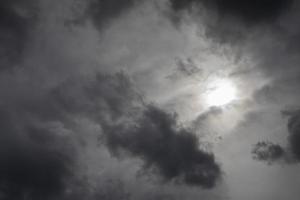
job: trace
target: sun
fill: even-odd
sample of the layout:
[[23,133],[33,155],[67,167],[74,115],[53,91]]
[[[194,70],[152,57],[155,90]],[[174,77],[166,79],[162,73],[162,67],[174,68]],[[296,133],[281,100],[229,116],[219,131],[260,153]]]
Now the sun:
[[230,103],[235,100],[237,99],[237,90],[233,82],[227,79],[223,79],[221,80],[217,80],[213,82],[210,85],[207,92],[206,97],[206,101],[208,106],[223,106]]

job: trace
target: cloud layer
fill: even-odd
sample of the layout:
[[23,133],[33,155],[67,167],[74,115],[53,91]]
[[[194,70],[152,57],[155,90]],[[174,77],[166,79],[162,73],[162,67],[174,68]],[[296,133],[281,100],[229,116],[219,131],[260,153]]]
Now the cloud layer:
[[5,0],[0,2],[0,12],[1,10],[0,19],[0,43],[1,41],[0,49],[0,53],[1,65],[0,69],[4,69],[11,68],[11,65],[14,64],[21,59],[22,53],[26,45],[26,41],[30,36],[30,32],[35,23],[36,19],[36,12],[35,4],[31,1],[25,2],[21,0],[17,0],[9,1]]
[[[220,198],[245,199],[243,194],[267,194],[267,191],[249,190],[256,182],[252,180],[270,167],[263,168],[251,159],[271,163],[279,162],[298,163],[300,158],[300,115],[298,109],[284,112],[285,119],[275,115],[286,106],[299,104],[299,53],[298,2],[291,0],[257,0],[249,1],[227,0],[155,0],[138,2],[134,0],[63,0],[58,2],[45,0],[2,0],[0,7],[0,199],[55,199],[64,200],[88,199],[216,199]],[[230,105],[222,107],[209,107],[205,101],[208,89],[206,85],[223,78],[229,79],[235,84],[239,98]],[[251,157],[249,149],[255,143]],[[280,181],[271,184],[285,185]],[[226,192],[218,190],[226,186]],[[290,189],[287,185],[282,191]],[[269,177],[258,183],[264,183]],[[228,189],[229,197],[225,197]]]
[[244,1],[232,0],[215,0],[211,1],[203,0],[182,0],[184,1],[176,0],[171,0],[171,6],[175,11],[179,11],[185,9],[187,9],[193,6],[204,6],[215,11],[222,17],[233,17],[244,22],[248,24],[254,24],[262,22],[271,21],[276,19],[292,4],[293,0],[277,0],[273,1],[269,0],[258,0],[252,1],[248,0]]
[[163,111],[153,106],[148,106],[141,117],[133,126],[126,127],[126,126],[109,127],[107,133],[107,141],[108,145],[113,152],[116,153],[120,150],[124,150],[134,156],[141,158],[145,162],[144,166],[145,170],[152,170],[162,176],[165,181],[173,181],[190,185],[201,186],[205,188],[212,188],[221,177],[221,171],[212,154],[207,153],[199,149],[199,145],[197,137],[188,130],[178,127],[177,128],[176,117],[166,113]]

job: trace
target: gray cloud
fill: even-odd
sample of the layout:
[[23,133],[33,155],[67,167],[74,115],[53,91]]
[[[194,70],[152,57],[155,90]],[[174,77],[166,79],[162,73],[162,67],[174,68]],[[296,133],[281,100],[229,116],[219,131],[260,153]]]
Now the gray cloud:
[[[2,108],[0,115],[1,140],[0,145],[0,195],[4,196],[4,199],[21,199],[26,198],[35,199],[55,197],[62,193],[64,189],[64,182],[67,177],[71,175],[72,152],[67,151],[68,142],[64,141],[66,139],[53,134],[48,134],[48,138],[53,142],[43,143],[28,136],[32,131],[20,125],[18,121],[23,120],[13,116],[11,113]],[[41,135],[50,130],[44,129],[46,130],[39,130],[37,134]],[[63,148],[54,141],[54,139],[59,141],[66,146]],[[30,126],[34,126],[32,123]],[[29,124],[24,125],[29,126]]]
[[101,27],[107,25],[111,22],[110,21],[116,18],[122,14],[124,12],[130,8],[135,4],[135,0],[92,0],[89,5],[86,12],[88,16],[91,16],[95,24],[100,28],[103,28]]
[[[16,199],[29,198],[34,200],[42,198],[46,199],[69,198],[69,194],[67,191],[75,187],[73,182],[78,180],[80,174],[77,168],[80,166],[78,151],[83,148],[80,144],[81,139],[85,137],[85,133],[76,131],[76,118],[82,117],[92,121],[99,121],[100,124],[107,124],[125,117],[127,109],[133,109],[131,103],[134,98],[131,85],[129,79],[122,73],[114,75],[96,75],[93,80],[88,81],[83,78],[69,80],[52,88],[35,90],[35,95],[29,96],[21,96],[22,99],[14,100],[9,98],[9,96],[3,96],[1,103],[0,124],[1,133],[0,138],[0,194],[5,199]],[[90,194],[84,186],[82,193],[86,195],[96,195],[93,199],[98,198],[96,193],[103,194],[98,189]],[[12,89],[10,95],[17,92],[17,85],[11,85]],[[79,181],[84,185],[89,184],[85,179]],[[28,85],[23,85],[23,90],[27,90]],[[81,79],[80,83],[76,82]]]
[[[192,60],[202,53],[201,44],[196,43],[197,38],[187,30],[180,31],[167,27],[168,31],[161,33],[161,26],[169,26],[169,21],[162,18],[159,12],[130,24],[134,31],[123,31],[128,35],[136,30],[139,40],[130,48],[136,37],[123,37],[122,27],[118,25],[104,37],[106,41],[98,45],[98,37],[93,38],[121,16],[135,6],[137,2],[133,0],[117,1],[106,1],[94,0],[85,12],[93,20],[93,25],[76,24],[68,31],[63,27],[56,28],[57,24],[48,24],[62,19],[53,14],[50,5],[48,12],[54,15],[52,20],[47,19],[41,29],[46,28],[53,30],[45,36],[39,32],[33,35],[38,38],[30,48],[26,48],[27,43],[31,41],[31,31],[35,28],[36,10],[22,1],[4,1],[0,17],[1,43],[0,48],[9,56],[3,56],[0,61],[5,68],[10,68],[15,61],[22,60],[22,53],[27,53],[26,67],[10,72],[0,72],[1,94],[0,106],[4,110],[0,116],[0,128],[4,134],[0,136],[0,145],[4,152],[0,159],[0,179],[0,198],[13,199],[27,198],[32,199],[135,199],[127,192],[129,183],[122,188],[119,183],[103,184],[104,180],[92,187],[88,178],[79,179],[78,164],[94,165],[94,162],[108,162],[104,160],[98,159],[84,163],[79,151],[85,151],[80,142],[87,144],[92,140],[103,139],[113,156],[112,160],[121,157],[127,161],[138,160],[137,168],[142,168],[143,174],[163,180],[159,187],[166,183],[174,183],[174,190],[180,188],[177,184],[185,186],[199,186],[205,188],[214,188],[222,177],[221,166],[217,163],[213,153],[208,153],[200,148],[204,145],[194,132],[201,133],[209,120],[229,112],[225,109],[212,108],[195,119],[194,130],[181,127],[179,118],[164,109],[164,105],[150,105],[135,88],[143,84],[147,85],[146,89],[155,91],[151,97],[155,101],[157,96],[175,99],[180,95],[159,94],[165,86],[171,93],[181,87],[176,80],[166,87],[156,76],[166,77],[159,64],[163,63],[166,74],[170,73],[168,66],[176,57],[189,58],[177,60],[175,76],[198,80],[204,68],[210,68],[210,61],[198,67],[213,51],[203,55],[203,60]],[[206,24],[207,31],[204,40],[217,39],[216,46],[207,48],[219,48],[223,41],[228,41],[241,51],[242,56],[251,54],[256,70],[263,71],[267,76],[280,79],[261,91],[257,96],[264,96],[266,91],[277,91],[276,96],[289,97],[281,92],[288,88],[297,89],[297,45],[292,38],[277,27],[293,1],[243,1],[183,1],[171,0],[172,12],[179,14],[192,6],[203,6],[212,15],[217,14],[217,20]],[[277,162],[290,150],[296,158],[298,153],[298,116],[289,114],[289,146],[284,148],[276,144],[265,142],[256,143],[253,153],[255,159],[270,162]],[[121,63],[140,81],[137,85],[124,71],[113,75],[112,71],[117,71],[110,62]],[[93,137],[87,134],[87,127],[78,128],[80,120],[86,120],[98,129]],[[190,100],[195,113],[202,109],[200,99]],[[149,195],[144,199],[171,199],[173,195]],[[125,23],[131,20],[135,15],[122,19]],[[293,76],[293,80],[287,81],[286,74]],[[152,11],[153,7],[147,6],[147,13]],[[202,92],[195,88],[195,96]],[[95,173],[101,173],[103,169],[97,168]],[[139,32],[144,23],[146,28]],[[183,36],[183,42],[176,43]],[[218,65],[221,61],[217,61],[212,65]],[[149,29],[155,31],[154,37]],[[254,96],[258,103],[260,97]],[[285,54],[287,48],[292,51]],[[130,63],[137,65],[131,68]],[[260,122],[255,115],[256,123]],[[182,26],[189,27],[189,23]],[[160,82],[152,85],[148,83]],[[92,29],[94,24],[97,30]],[[146,37],[148,42],[143,43]],[[188,95],[183,99],[189,99]]]
[[155,170],[165,181],[178,181],[190,185],[197,185],[206,188],[210,188],[214,186],[221,176],[221,171],[212,154],[207,153],[199,149],[199,145],[196,135],[185,129],[176,127],[176,118],[153,106],[148,106],[141,117],[133,126],[126,127],[125,125],[111,127],[107,127],[107,131],[106,135],[107,139],[107,143],[112,152],[117,153],[121,150],[124,150],[133,156],[141,158],[145,163],[144,168],[147,170]]
[[[1,113],[0,126],[3,133],[0,137],[0,145],[3,149],[1,157],[0,184],[3,189],[1,193],[5,198],[16,199],[26,196],[31,199],[48,198],[68,198],[68,188],[73,188],[72,183],[76,176],[78,162],[77,153],[81,148],[79,141],[86,136],[76,131],[76,118],[84,118],[101,126],[109,149],[116,153],[119,148],[130,153],[130,157],[139,157],[144,163],[144,169],[152,176],[156,176],[168,181],[177,181],[183,184],[201,186],[205,188],[213,188],[221,176],[221,171],[212,154],[200,150],[197,137],[188,130],[178,127],[176,118],[157,108],[145,103],[126,74],[121,72],[113,75],[98,73],[87,78],[78,76],[66,80],[52,88],[37,87],[35,91],[30,90],[26,84],[21,86],[15,83],[11,85],[10,95],[4,96],[1,103],[6,109]],[[88,195],[93,199],[98,190],[90,194],[84,187],[82,193]],[[18,86],[23,91],[29,91],[25,96],[19,94]],[[11,99],[10,96],[20,95],[18,99]],[[88,184],[83,180],[82,185]],[[99,131],[98,136],[102,136]]]
[[180,11],[181,10],[186,9],[192,6],[203,5],[209,8],[215,10],[219,14],[221,18],[225,16],[226,17],[233,17],[244,22],[248,24],[256,24],[262,22],[271,21],[276,19],[290,6],[293,1],[291,0],[258,0],[253,1],[247,0],[248,1],[230,0],[215,0],[211,1],[201,0],[170,0],[172,8],[176,11]]
[[255,145],[254,146],[252,151],[253,157],[255,160],[262,161],[266,161],[270,164],[275,162],[278,161],[282,161],[286,163],[293,164],[298,163],[300,159],[300,144],[299,129],[300,125],[299,120],[300,115],[299,110],[286,110],[281,112],[284,116],[288,116],[288,120],[287,127],[288,133],[287,142],[288,142],[286,147],[283,147],[280,145],[269,142],[263,141],[264,142],[259,142]]
[[297,160],[300,160],[300,114],[299,110],[298,110],[290,114],[287,126],[289,133],[288,139],[289,145],[289,147],[291,151]]
[[173,73],[166,77],[172,80],[176,80],[182,78],[188,78],[197,80],[201,80],[202,70],[202,69],[197,66],[191,58],[183,59],[178,58],[178,59],[175,60],[176,64],[176,68],[175,68]]
[[15,63],[20,60],[26,45],[29,39],[29,34],[33,27],[37,17],[37,9],[33,1],[13,0],[11,1],[7,0],[3,0],[0,4],[0,54],[1,64],[0,69],[4,69],[11,68],[11,65]]
[[269,164],[271,164],[280,160],[283,158],[284,158],[285,152],[285,151],[280,145],[271,143],[272,142],[268,142],[262,141],[264,142],[258,142],[258,143],[254,145],[252,152],[253,156],[254,159],[260,161],[265,161]]

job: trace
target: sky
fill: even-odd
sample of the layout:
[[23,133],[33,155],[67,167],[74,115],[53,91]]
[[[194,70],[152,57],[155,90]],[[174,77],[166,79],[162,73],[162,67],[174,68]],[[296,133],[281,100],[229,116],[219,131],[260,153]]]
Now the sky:
[[85,0],[1,0],[0,5],[0,200],[199,200],[268,200],[299,200],[300,168],[300,67],[300,29],[298,25],[300,14],[300,3],[296,0]]

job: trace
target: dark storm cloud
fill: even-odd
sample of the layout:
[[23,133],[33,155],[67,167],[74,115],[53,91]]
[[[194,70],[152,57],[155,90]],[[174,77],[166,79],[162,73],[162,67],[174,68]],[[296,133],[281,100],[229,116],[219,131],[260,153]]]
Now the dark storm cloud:
[[245,1],[233,0],[219,0],[217,1],[216,2],[218,11],[222,14],[226,15],[226,14],[230,15],[235,16],[245,21],[245,22],[254,23],[272,20],[276,19],[289,7],[292,2],[292,0],[249,0]]
[[[200,150],[198,139],[191,131],[178,127],[176,117],[143,102],[140,94],[136,92],[129,78],[122,72],[111,75],[104,74],[98,71],[102,66],[90,75],[83,75],[74,66],[67,66],[69,55],[65,56],[63,50],[59,52],[61,58],[57,62],[61,71],[46,60],[45,48],[57,49],[55,45],[48,47],[49,43],[58,38],[47,38],[52,34],[46,34],[42,31],[31,35],[35,25],[37,15],[36,5],[30,1],[12,0],[5,0],[0,2],[0,60],[1,68],[8,68],[17,62],[21,66],[29,66],[15,71],[0,71],[0,77],[1,87],[0,100],[0,199],[10,200],[27,199],[76,199],[68,196],[71,189],[76,194],[76,185],[73,181],[76,177],[77,164],[82,164],[78,157],[78,150],[81,150],[81,140],[85,140],[85,131],[78,131],[78,119],[84,119],[96,126],[102,126],[108,146],[114,153],[122,149],[145,162],[145,169],[152,175],[158,175],[167,181],[177,181],[189,185],[196,185],[211,189],[221,177],[221,171],[212,154]],[[101,27],[134,5],[134,1],[102,1],[98,0],[92,3],[89,8],[89,13],[97,25]],[[87,180],[78,180],[83,187],[78,196],[94,199],[128,199],[126,192],[106,194],[103,190],[90,194]],[[56,12],[53,19],[45,19],[43,27],[55,28]],[[184,68],[184,63],[178,63],[181,67],[182,72],[188,75],[193,73],[194,68]],[[26,48],[27,42],[33,42],[35,48],[32,53],[30,48]],[[59,31],[63,27],[58,27],[57,37],[67,37]],[[22,63],[22,56],[26,49],[26,64]],[[79,68],[90,70],[85,64]],[[30,37],[39,35],[37,39]]]
[[191,132],[185,129],[178,127],[176,117],[165,112],[155,107],[145,104],[138,93],[134,89],[131,82],[123,71],[114,75],[105,75],[99,74],[95,76],[95,80],[77,88],[76,83],[66,84],[57,90],[54,95],[58,97],[58,102],[69,112],[74,113],[78,113],[99,122],[103,128],[104,133],[104,137],[110,150],[116,155],[123,150],[135,157],[139,157],[145,162],[144,166],[147,172],[154,172],[167,181],[178,181],[185,184],[202,186],[206,188],[214,187],[221,174],[218,164],[214,161],[214,156],[199,149],[199,143],[197,137]]
[[272,142],[268,142],[262,141],[264,142],[258,142],[258,143],[254,145],[252,152],[253,156],[253,159],[260,161],[265,161],[270,164],[274,163],[274,162],[278,161],[284,157],[285,153],[285,151],[280,145],[271,143]]
[[177,127],[176,117],[165,112],[153,106],[147,106],[141,118],[137,120],[136,124],[129,126],[124,125],[112,127],[106,127],[106,131],[107,143],[110,149],[116,154],[120,153],[120,150],[124,150],[133,156],[141,158],[145,162],[144,166],[146,170],[155,171],[166,181],[173,181],[183,183],[189,185],[197,185],[206,188],[212,188],[220,178],[221,172],[219,167],[215,160],[213,155],[199,149],[199,145],[197,137],[192,133],[190,131],[183,128]]
[[[31,131],[22,128],[18,122],[18,119],[9,112],[4,109],[1,109],[0,114],[0,128],[1,132],[0,139],[0,193],[1,199],[13,200],[29,198],[34,200],[37,199],[46,199],[51,197],[55,197],[62,193],[64,189],[64,180],[71,174],[71,170],[69,168],[71,163],[70,156],[62,149],[57,149],[56,143],[53,143],[46,145],[30,138],[28,135]],[[49,138],[55,138],[55,136],[49,134]],[[38,134],[43,135],[43,133],[41,129]],[[61,141],[64,138],[60,138]]]
[[[186,23],[182,20],[182,15],[183,11],[189,11],[187,13],[191,16],[190,19],[195,22],[205,26],[205,36],[217,43],[222,44],[228,44],[233,47],[237,48],[234,56],[238,59],[243,51],[241,51],[242,47],[252,34],[259,30],[270,30],[275,27],[280,27],[280,21],[290,9],[294,7],[294,0],[253,0],[255,1],[247,0],[243,1],[235,0],[188,0],[184,1],[176,0],[170,0],[171,10],[170,18],[176,26],[179,24]],[[277,29],[272,31],[274,33],[278,33],[282,31]]]
[[[32,199],[32,200],[56,198],[64,193],[66,188],[65,182],[74,175],[72,173],[74,165],[75,151],[72,142],[72,138],[66,135],[68,131],[67,124],[67,116],[54,95],[38,86],[35,82],[41,74],[32,75],[30,79],[23,84],[19,84],[18,80],[26,77],[30,72],[23,68],[18,74],[13,70],[8,71],[2,69],[11,69],[15,66],[24,66],[23,59],[27,46],[31,41],[33,34],[33,30],[36,25],[39,5],[35,0],[2,0],[0,3],[0,71],[1,91],[0,96],[1,100],[0,105],[0,199],[7,200]],[[31,52],[26,52],[27,57]]]
[[[22,86],[11,84],[11,93],[18,93],[17,88],[21,86],[26,95],[22,95],[17,99],[11,99],[12,94],[3,96],[1,103],[4,108],[0,116],[0,127],[1,131],[0,140],[0,194],[3,199],[20,199],[24,198],[37,199],[75,199],[79,196],[92,199],[129,198],[125,192],[111,192],[102,190],[102,185],[90,192],[88,181],[84,179],[77,180],[76,174],[77,156],[77,146],[75,132],[80,139],[86,133],[76,132],[76,117],[85,118],[105,127],[109,126],[113,130],[118,130],[119,126],[124,126],[135,123],[134,119],[143,114],[142,110],[144,105],[139,96],[134,89],[127,75],[121,72],[113,75],[98,74],[88,79],[81,77],[69,79],[53,88],[46,90],[38,87],[33,91],[28,89],[26,83]],[[197,138],[185,130],[175,131],[175,119],[162,111],[149,107],[149,111],[145,112],[145,117],[139,121],[143,127],[131,136],[126,129],[119,131],[126,132],[125,139],[128,143],[121,147],[126,149],[126,145],[130,145],[135,141],[137,150],[147,144],[146,149],[140,153],[145,153],[147,164],[158,167],[165,179],[184,178],[185,183],[212,187],[220,174],[219,167],[214,161],[213,156],[198,150]],[[162,145],[159,151],[163,157],[152,157],[151,149],[157,149],[157,140],[171,146],[164,150]],[[149,128],[147,122],[154,123],[151,130],[146,138],[143,132]],[[112,143],[116,132],[104,132]],[[164,159],[176,159],[173,161]],[[174,168],[170,165],[174,162]],[[154,130],[154,134],[149,134]],[[150,139],[148,143],[145,139]],[[117,185],[112,187],[117,189]],[[142,155],[140,159],[144,160]]]
[[101,27],[106,25],[109,24],[110,20],[114,19],[121,15],[124,12],[134,5],[135,1],[136,0],[92,0],[87,10],[87,15],[92,17],[93,20],[97,26],[101,28]]
[[14,0],[4,0],[0,2],[0,63],[0,69],[7,68],[11,68],[12,64],[16,63],[20,58],[24,49],[29,36],[29,33],[33,27],[37,12],[36,8],[32,1]]
[[171,0],[171,6],[175,11],[179,11],[188,8],[192,6],[203,5],[210,9],[214,10],[222,17],[233,17],[238,19],[248,24],[254,24],[267,21],[271,21],[276,19],[290,6],[293,1],[291,0],[246,0],[244,1],[236,0],[180,0]]
[[38,148],[30,147],[29,143],[27,147],[18,149],[11,149],[12,152],[1,155],[0,168],[0,183],[3,194],[9,199],[21,199],[27,196],[33,199],[46,198],[58,196],[63,192],[64,186],[64,180],[67,176],[69,172],[67,168],[67,162],[65,157],[56,152],[48,152],[42,148]]
[[[28,89],[26,84],[21,86],[25,95],[20,94],[19,99],[11,99],[10,96],[18,95],[18,89],[19,85],[10,83],[11,86],[10,95],[1,96],[0,128],[1,132],[0,137],[0,195],[1,199],[14,200],[28,198],[33,200],[38,199],[67,198],[69,194],[65,194],[68,187],[73,187],[70,182],[77,178],[75,173],[77,162],[77,151],[80,147],[75,138],[76,124],[75,119],[77,116],[84,117],[90,120],[99,121],[104,124],[109,123],[113,120],[117,120],[125,116],[128,109],[132,109],[130,103],[134,97],[129,79],[122,72],[115,75],[105,75],[99,74],[87,81],[83,78],[75,79],[69,79],[53,88],[46,90],[38,87],[33,91]],[[80,184],[87,185],[86,180]],[[88,189],[84,189],[88,196]],[[100,191],[95,191],[101,195]]]

